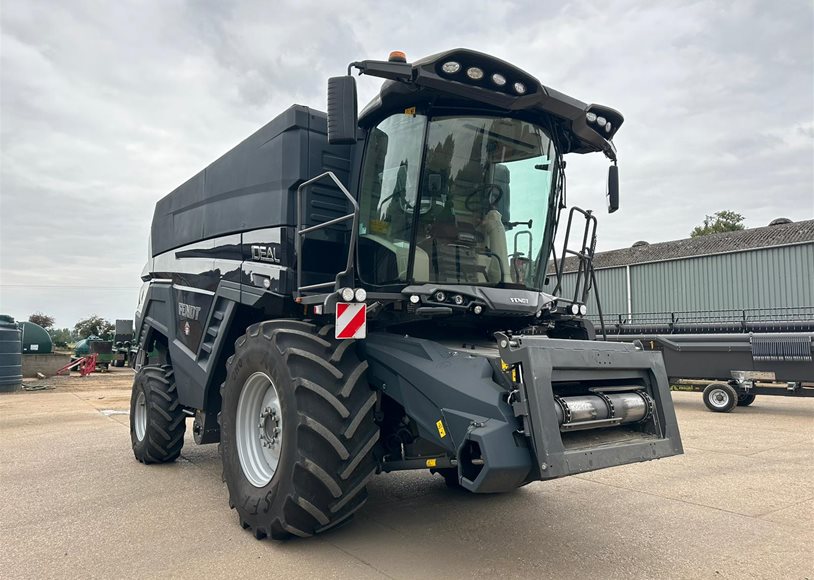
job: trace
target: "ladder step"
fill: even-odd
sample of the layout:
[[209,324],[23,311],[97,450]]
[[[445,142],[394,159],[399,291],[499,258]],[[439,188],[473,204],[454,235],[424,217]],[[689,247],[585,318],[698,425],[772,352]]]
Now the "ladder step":
[[208,353],[212,353],[212,343],[207,342],[203,342],[201,346],[202,350]]
[[215,337],[218,335],[219,325],[212,325],[207,328],[206,334]]
[[219,320],[223,320],[224,316],[224,312],[220,310],[215,310],[212,315],[213,318]]

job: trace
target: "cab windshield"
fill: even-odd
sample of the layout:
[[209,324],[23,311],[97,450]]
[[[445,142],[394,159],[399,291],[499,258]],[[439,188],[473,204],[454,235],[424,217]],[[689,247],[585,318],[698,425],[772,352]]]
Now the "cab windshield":
[[360,194],[359,274],[363,282],[374,285],[427,282],[494,286],[508,284],[537,289],[538,268],[545,266],[547,256],[540,257],[555,172],[555,151],[552,141],[539,126],[514,118],[478,116],[428,117],[407,114],[390,116],[373,129],[365,157]]

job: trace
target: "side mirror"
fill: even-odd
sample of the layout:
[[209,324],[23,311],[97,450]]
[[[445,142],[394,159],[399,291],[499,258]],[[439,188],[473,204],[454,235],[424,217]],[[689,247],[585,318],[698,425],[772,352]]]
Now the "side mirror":
[[356,142],[357,124],[357,96],[355,80],[351,75],[337,77],[328,78],[327,114],[328,118],[328,142],[333,145],[352,144]]
[[609,168],[607,190],[607,199],[608,213],[613,213],[619,209],[619,186],[618,165],[611,165]]

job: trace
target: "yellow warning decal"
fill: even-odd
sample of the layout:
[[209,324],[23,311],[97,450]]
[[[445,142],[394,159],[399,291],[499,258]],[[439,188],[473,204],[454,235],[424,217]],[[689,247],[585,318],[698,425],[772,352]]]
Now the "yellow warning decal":
[[511,366],[501,359],[500,361],[501,365],[502,372],[509,372],[510,377],[512,381],[517,382],[519,381],[517,370],[517,366]]
[[416,114],[416,107],[411,107],[407,108],[404,110],[404,114],[409,115],[415,116]]
[[426,462],[426,467],[431,468],[432,468],[436,467],[437,463],[437,460],[434,458],[430,459],[427,459]]
[[439,434],[440,437],[443,438],[446,436],[446,433],[442,420],[438,420],[436,424]]

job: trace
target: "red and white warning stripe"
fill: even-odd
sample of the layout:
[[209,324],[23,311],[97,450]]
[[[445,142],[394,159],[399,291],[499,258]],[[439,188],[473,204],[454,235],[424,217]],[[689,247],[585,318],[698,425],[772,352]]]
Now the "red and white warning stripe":
[[338,339],[362,339],[366,337],[366,303],[347,303],[339,302],[336,306],[336,313],[335,336]]

